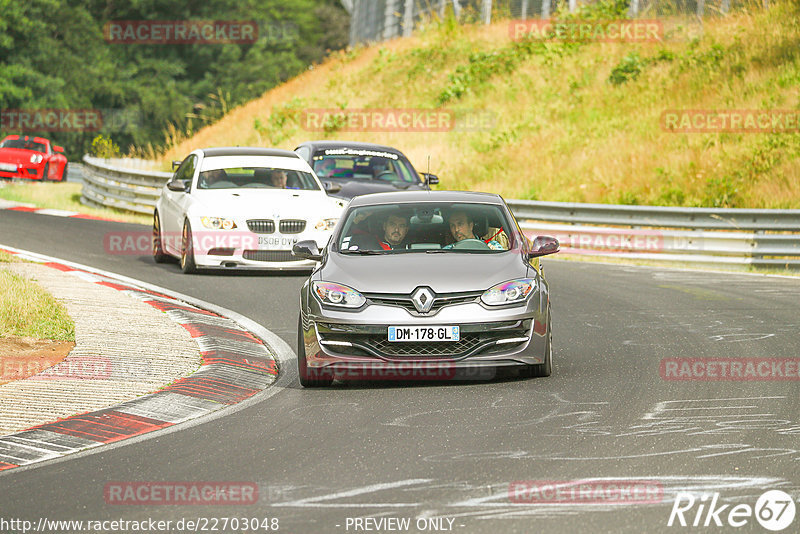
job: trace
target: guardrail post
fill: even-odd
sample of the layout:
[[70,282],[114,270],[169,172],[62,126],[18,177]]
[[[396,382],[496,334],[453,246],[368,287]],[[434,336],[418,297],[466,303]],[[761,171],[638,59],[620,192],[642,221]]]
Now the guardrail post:
[[549,19],[551,15],[551,0],[543,0],[542,5],[541,19]]

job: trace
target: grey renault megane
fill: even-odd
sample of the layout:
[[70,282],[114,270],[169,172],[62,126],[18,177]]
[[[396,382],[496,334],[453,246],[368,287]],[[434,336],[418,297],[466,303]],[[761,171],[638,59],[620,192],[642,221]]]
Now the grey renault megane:
[[301,289],[297,350],[300,382],[305,387],[330,385],[334,379],[456,379],[481,376],[481,371],[517,366],[525,376],[550,376],[552,363],[550,293],[538,257],[559,251],[555,238],[540,236],[531,241],[525,237],[501,196],[482,193],[444,191],[440,192],[420,191],[370,194],[353,198],[325,249],[319,250],[315,241],[299,241],[292,251],[296,256],[321,262]]

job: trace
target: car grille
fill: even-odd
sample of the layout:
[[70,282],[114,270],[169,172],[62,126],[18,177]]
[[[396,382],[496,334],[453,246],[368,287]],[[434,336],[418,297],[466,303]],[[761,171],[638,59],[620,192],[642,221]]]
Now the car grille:
[[[388,342],[384,327],[379,327],[382,333],[358,333],[354,331],[347,333],[341,331],[342,328],[347,329],[343,324],[338,326],[325,323],[317,323],[320,341],[347,341],[353,346],[326,345],[326,349],[341,354],[356,356],[375,356],[391,360],[426,359],[458,359],[481,353],[490,353],[507,350],[519,344],[509,344],[497,345],[495,341],[515,337],[527,337],[530,326],[530,320],[520,322],[494,323],[496,329],[480,331],[466,332],[462,330],[459,342]],[[375,327],[370,328],[375,332]],[[483,324],[481,328],[488,326]]]
[[291,251],[286,250],[276,251],[244,250],[243,254],[243,258],[247,260],[267,262],[281,262],[300,261],[300,258],[292,255]]
[[306,220],[294,220],[288,219],[286,220],[281,220],[279,224],[280,233],[285,234],[297,234],[301,233],[305,230],[306,226]]
[[472,292],[436,294],[434,298],[434,302],[429,312],[425,314],[420,314],[416,309],[410,295],[404,294],[363,294],[372,304],[376,304],[399,307],[406,309],[411,314],[417,316],[427,316],[432,315],[447,306],[475,302],[481,295],[483,291]]
[[275,224],[273,220],[248,220],[247,223],[249,230],[252,232],[260,234],[271,234],[275,232]]

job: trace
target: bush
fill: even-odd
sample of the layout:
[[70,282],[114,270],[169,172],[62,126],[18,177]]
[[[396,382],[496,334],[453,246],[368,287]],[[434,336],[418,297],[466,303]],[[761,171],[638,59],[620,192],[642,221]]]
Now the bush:
[[90,149],[90,155],[97,157],[106,159],[111,158],[116,158],[120,157],[120,148],[115,144],[111,138],[106,138],[101,135],[97,135],[92,141]]

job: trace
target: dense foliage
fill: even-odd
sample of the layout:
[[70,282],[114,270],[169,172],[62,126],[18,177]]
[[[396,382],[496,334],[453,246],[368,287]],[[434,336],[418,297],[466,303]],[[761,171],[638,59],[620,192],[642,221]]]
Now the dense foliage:
[[[164,146],[166,131],[190,132],[221,117],[229,108],[252,99],[326,57],[327,51],[343,48],[347,43],[349,18],[337,0],[222,0],[174,2],[163,0],[0,0],[0,113],[4,110],[40,110],[45,109],[102,110],[105,122],[100,131],[67,132],[21,131],[7,127],[0,134],[19,133],[46,135],[65,147],[71,160],[86,152],[95,136],[103,133],[126,151],[129,147]],[[107,42],[102,29],[111,21],[175,21],[182,20],[253,21],[259,26],[258,39],[247,44],[136,44]]]

